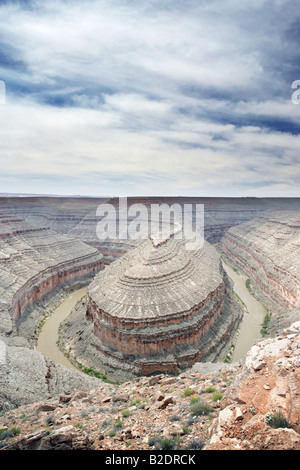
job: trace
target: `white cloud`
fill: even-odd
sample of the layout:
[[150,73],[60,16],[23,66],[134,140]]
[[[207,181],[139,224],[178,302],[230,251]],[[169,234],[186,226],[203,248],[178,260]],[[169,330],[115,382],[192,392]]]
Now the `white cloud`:
[[[37,1],[33,9],[25,9],[16,2],[3,5],[0,10],[5,20],[1,26],[4,45],[12,47],[13,59],[23,64],[20,70],[8,67],[3,72],[7,87],[7,103],[1,110],[0,140],[3,161],[0,179],[3,191],[19,192],[30,182],[32,191],[45,184],[57,192],[81,190],[84,194],[95,193],[101,188],[101,193],[162,194],[240,195],[278,192],[282,195],[296,194],[299,176],[299,136],[275,130],[271,123],[276,120],[300,126],[299,109],[289,99],[293,91],[283,75],[289,71],[290,64],[277,72],[277,54],[290,53],[289,44],[281,40],[292,19],[285,11],[285,1],[277,0],[271,10],[267,1],[253,1],[248,6],[236,0],[203,2],[172,2],[142,1],[135,5],[128,1],[110,2],[106,1],[72,2],[57,0],[53,2]],[[282,20],[274,26],[275,17]]]

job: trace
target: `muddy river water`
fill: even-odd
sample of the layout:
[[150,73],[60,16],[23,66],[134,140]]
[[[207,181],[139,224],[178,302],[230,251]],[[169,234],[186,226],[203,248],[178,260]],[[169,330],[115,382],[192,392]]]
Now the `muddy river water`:
[[69,294],[55,310],[53,314],[47,318],[39,336],[37,346],[37,350],[43,353],[47,357],[51,359],[55,362],[70,368],[76,369],[75,368],[60,350],[56,344],[58,337],[58,330],[61,322],[67,318],[78,301],[86,294],[87,288],[85,287]]
[[242,277],[223,261],[223,267],[230,278],[233,282],[233,287],[235,292],[244,303],[247,309],[247,312],[243,319],[235,345],[234,351],[231,357],[232,362],[237,361],[244,357],[257,339],[261,338],[260,330],[265,316],[267,312],[263,305],[248,291],[245,282],[245,278]]
[[[251,347],[256,339],[261,337],[260,331],[266,311],[262,304],[250,294],[245,284],[245,279],[238,274],[229,266],[223,262],[223,266],[234,285],[234,290],[247,307],[247,313],[242,322],[233,353],[231,357],[231,361],[237,361],[244,357]],[[60,323],[67,318],[78,301],[86,294],[87,288],[85,287],[69,294],[55,310],[53,314],[47,318],[38,339],[37,350],[41,352],[46,356],[55,362],[70,368],[75,368],[60,350],[57,345],[58,331]]]

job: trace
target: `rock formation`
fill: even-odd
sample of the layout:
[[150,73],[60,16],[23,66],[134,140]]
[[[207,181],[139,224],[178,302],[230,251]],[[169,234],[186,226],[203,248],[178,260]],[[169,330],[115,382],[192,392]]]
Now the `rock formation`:
[[[251,348],[244,364],[199,363],[177,377],[162,374],[150,377],[141,377],[118,386],[110,384],[98,386],[86,393],[74,391],[51,399],[22,406],[0,416],[0,450],[71,450],[76,449],[107,450],[125,450],[130,452],[136,450],[155,451],[162,449],[180,451],[184,454],[188,448],[203,461],[203,454],[194,451],[202,450],[300,450],[300,394],[300,322],[292,325],[278,337],[262,341]],[[283,418],[274,428],[270,418],[280,410]]]
[[174,373],[191,365],[195,362],[217,357],[227,341],[238,326],[242,313],[240,309],[228,308],[228,300],[225,294],[226,275],[222,270],[219,256],[214,247],[206,242],[201,250],[194,251],[186,250],[183,241],[171,238],[159,242],[149,239],[113,263],[97,275],[89,286],[87,296],[87,318],[93,323],[93,335],[92,342],[97,350],[98,357],[107,367],[139,375],[160,372]]
[[[232,385],[226,392],[221,402],[221,410],[213,424],[205,450],[300,450],[300,322],[298,321],[283,331],[281,336],[262,341],[251,348],[247,355],[241,371]],[[274,415],[278,417],[276,426],[272,425]]]
[[7,344],[0,338],[0,411],[4,411],[27,404],[39,401],[44,401],[58,397],[61,394],[68,394],[75,390],[83,391],[87,391],[97,386],[101,386],[101,381],[88,376],[82,372],[67,368],[57,364],[45,357],[39,352],[24,346]]
[[95,249],[78,240],[67,238],[46,227],[37,227],[20,218],[0,214],[0,268],[1,272],[0,285],[0,334],[11,334],[15,327],[15,322],[38,301],[54,290],[57,286],[70,285],[85,278],[85,282],[103,267],[102,255]]
[[[96,214],[97,209],[100,204],[108,203],[114,206],[118,214],[119,198],[97,198],[31,197],[0,197],[0,210],[6,214],[20,217],[37,226],[47,226],[56,232],[69,237],[77,239],[97,248],[104,256],[105,261],[110,262],[137,245],[134,240],[99,240],[96,233],[96,225],[100,218]],[[138,197],[136,198],[127,198],[128,206],[138,203],[143,204],[150,210],[152,204],[169,204],[180,204],[182,208],[186,204],[204,204],[204,215],[205,223],[204,227],[205,239],[211,243],[217,243],[228,229],[236,225],[252,219],[260,215],[263,211],[271,209],[280,211],[288,209],[299,212],[299,200],[295,198],[233,198],[177,197]]]
[[259,295],[274,312],[282,312],[295,311],[299,319],[300,294],[300,213],[289,211],[274,212],[267,211],[258,217],[252,220],[231,228],[223,237],[220,244],[221,251],[229,260],[251,280],[257,289]]

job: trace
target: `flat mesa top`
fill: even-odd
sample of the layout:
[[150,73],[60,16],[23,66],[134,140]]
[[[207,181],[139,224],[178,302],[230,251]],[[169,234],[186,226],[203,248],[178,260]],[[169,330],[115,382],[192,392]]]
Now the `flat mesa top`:
[[206,299],[210,293],[218,288],[223,282],[223,277],[220,271],[220,256],[213,246],[205,242],[200,250],[187,250],[183,241],[171,238],[159,243],[154,243],[150,239],[142,243],[136,248],[127,253],[104,270],[97,274],[88,289],[88,296],[97,304],[98,308],[112,316],[129,319],[141,319],[161,317],[181,312],[186,312]]

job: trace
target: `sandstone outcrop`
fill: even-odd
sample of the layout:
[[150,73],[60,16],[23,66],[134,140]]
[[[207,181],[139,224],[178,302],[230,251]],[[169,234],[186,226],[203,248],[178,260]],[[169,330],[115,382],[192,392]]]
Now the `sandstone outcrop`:
[[237,327],[242,317],[242,309],[233,305],[229,309],[225,286],[228,281],[220,263],[220,257],[213,246],[205,242],[201,250],[186,250],[184,241],[171,238],[159,242],[149,239],[113,263],[97,275],[89,286],[87,296],[87,317],[93,324],[93,333],[91,341],[101,362],[110,368],[133,374],[144,375],[160,372],[175,373],[190,366],[197,361],[215,359]]
[[[33,449],[69,449],[122,450],[132,451],[139,450],[155,451],[159,449],[184,451],[188,449],[193,451],[204,450],[300,450],[300,322],[293,324],[278,337],[261,341],[251,348],[243,364],[197,364],[177,377],[161,374],[150,377],[141,377],[119,385],[107,384],[95,388],[86,393],[73,391],[53,399],[21,406],[0,416],[0,450]],[[280,427],[274,427],[269,418],[279,410],[286,421],[279,422]]]
[[22,346],[13,346],[9,344],[5,340],[0,338],[0,412],[38,401],[44,401],[55,398],[62,394],[69,394],[75,390],[87,391],[97,386],[101,386],[102,382],[98,379],[90,377],[81,372],[66,368],[53,362],[38,351]]
[[[226,392],[222,400],[221,410],[211,429],[211,435],[205,449],[210,450],[300,450],[300,322],[296,322],[283,331],[282,335],[275,338],[262,341],[252,347],[246,357],[242,370],[232,385]],[[278,421],[280,426],[269,426],[275,414],[282,417]]]
[[[231,228],[223,237],[220,244],[220,250],[229,260],[253,282],[258,294],[273,312],[287,312],[295,311],[296,319],[299,318],[300,294],[300,214],[296,212],[286,211],[277,212],[267,211],[258,217],[252,220]],[[282,318],[283,326],[287,326]]]
[[0,283],[0,334],[7,334],[15,333],[15,325],[17,320],[37,302],[49,294],[58,286],[71,285],[82,280],[86,282],[103,267],[102,255],[95,249],[76,239],[70,239],[46,227],[37,227],[22,219],[0,213],[0,268],[1,272]]

